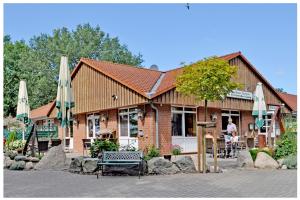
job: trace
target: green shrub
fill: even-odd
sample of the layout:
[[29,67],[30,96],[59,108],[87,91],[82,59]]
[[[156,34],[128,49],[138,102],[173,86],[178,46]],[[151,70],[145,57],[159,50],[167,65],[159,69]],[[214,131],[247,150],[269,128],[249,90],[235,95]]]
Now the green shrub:
[[297,133],[295,132],[286,132],[280,136],[280,139],[276,141],[275,156],[276,159],[279,159],[285,157],[289,155],[296,155],[297,153]]
[[91,144],[90,151],[91,157],[95,158],[98,157],[98,154],[103,151],[117,151],[119,150],[119,146],[117,142],[118,141],[102,140],[96,140]]
[[172,148],[172,154],[175,155],[180,155],[182,150],[182,148],[178,145],[173,145]]
[[253,160],[254,161],[255,161],[258,153],[260,152],[264,152],[268,154],[269,156],[273,157],[274,155],[274,150],[270,148],[266,147],[264,148],[260,148],[262,149],[257,148],[253,148],[249,150],[251,156]]
[[148,150],[147,154],[144,158],[145,160],[149,160],[153,158],[154,157],[159,157],[160,156],[160,152],[159,149],[155,148],[155,146],[151,146]]
[[297,155],[291,155],[287,156],[285,159],[284,157],[283,164],[284,165],[286,165],[288,169],[292,169],[297,168]]

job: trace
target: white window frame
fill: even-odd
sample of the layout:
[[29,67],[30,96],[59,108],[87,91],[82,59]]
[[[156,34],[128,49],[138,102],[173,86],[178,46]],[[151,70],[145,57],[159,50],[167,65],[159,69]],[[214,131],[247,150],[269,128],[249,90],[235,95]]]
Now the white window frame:
[[[87,123],[86,130],[87,128],[86,138],[88,139],[92,139],[93,141],[96,137],[96,134],[95,119],[98,119],[99,121],[99,131],[101,130],[100,119],[100,115],[97,113],[90,113],[86,115],[86,123],[87,121],[86,125]],[[93,122],[93,137],[89,137],[89,125],[88,121],[91,119]]]
[[[118,121],[119,137],[122,139],[129,139],[127,138],[131,139],[136,138],[138,137],[130,137],[130,126],[129,115],[133,113],[138,113],[138,107],[134,106],[133,107],[129,107],[121,108],[118,109]],[[126,115],[128,116],[128,120],[127,125],[128,135],[126,136],[121,136],[120,116],[122,115]],[[127,110],[127,112],[120,113],[121,110]],[[133,111],[129,112],[130,109],[133,109],[134,107],[135,111]]]
[[[182,115],[182,135],[180,136],[175,136],[171,135],[172,137],[176,138],[194,138],[197,136],[187,137],[186,137],[185,130],[185,113],[189,113],[196,114],[196,124],[197,122],[197,107],[189,106],[181,106],[171,105],[171,119],[172,119],[173,115],[172,117],[173,113],[183,114]],[[196,110],[194,111],[185,111],[185,108],[191,108]],[[182,110],[172,110],[172,108],[175,108],[173,107],[182,108]],[[196,135],[197,133],[197,125],[196,127]],[[172,126],[171,129],[172,131]],[[172,132],[171,133],[172,135]]]

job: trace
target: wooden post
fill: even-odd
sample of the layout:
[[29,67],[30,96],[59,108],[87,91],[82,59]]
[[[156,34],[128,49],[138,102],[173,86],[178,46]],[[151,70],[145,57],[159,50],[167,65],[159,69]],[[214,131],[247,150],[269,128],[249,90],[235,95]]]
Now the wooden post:
[[198,149],[197,151],[198,167],[198,172],[200,173],[202,170],[201,162],[202,158],[201,159],[202,150],[202,146],[201,133],[202,129],[200,127],[197,133],[197,142],[198,146],[197,144]]
[[217,170],[217,136],[215,128],[213,131],[214,140],[213,138],[214,153],[214,171],[216,174]]
[[202,128],[202,165],[203,173],[206,173],[206,145],[205,141],[206,143],[205,139],[206,141],[205,134],[206,130],[205,126],[203,127]]

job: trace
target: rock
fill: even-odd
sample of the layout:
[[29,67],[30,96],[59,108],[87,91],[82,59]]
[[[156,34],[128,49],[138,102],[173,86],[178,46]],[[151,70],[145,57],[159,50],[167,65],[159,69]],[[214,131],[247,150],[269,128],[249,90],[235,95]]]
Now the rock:
[[84,160],[83,158],[82,164],[82,168],[84,173],[92,173],[96,171],[98,167],[97,168],[97,164],[98,158],[85,158]]
[[25,161],[13,161],[13,162],[10,167],[9,169],[12,170],[23,170],[25,167]]
[[285,158],[280,158],[282,159],[278,159],[277,161],[280,167],[282,167],[284,159]]
[[281,169],[286,170],[287,168],[287,166],[286,165],[282,165]]
[[4,159],[4,168],[10,168],[10,167],[14,161],[9,158],[11,157],[5,156]]
[[28,161],[30,162],[34,162],[35,163],[40,161],[40,159],[36,157],[30,157],[32,156],[28,157]]
[[39,170],[61,170],[65,169],[65,165],[66,157],[65,153],[63,150],[62,145],[61,145],[50,148],[49,150],[43,157],[34,167],[34,169]]
[[15,160],[13,159],[18,155],[17,151],[7,151],[6,153],[5,151],[5,156],[6,156],[10,157],[11,160]]
[[193,161],[191,157],[189,156],[184,156],[180,158],[174,162],[173,163],[179,168],[181,172],[188,173],[192,173],[196,172],[196,169]]
[[34,168],[34,166],[32,162],[26,162],[25,166],[25,170],[30,170]]
[[259,152],[257,155],[254,165],[257,168],[264,169],[268,168],[269,169],[275,169],[279,168],[279,164],[270,156],[267,154],[263,152]]
[[238,167],[253,168],[254,166],[253,160],[249,151],[247,150],[243,151],[240,151],[238,155],[237,162]]
[[148,173],[151,174],[175,174],[181,171],[180,170],[174,163],[173,163],[168,160],[165,159],[160,157],[155,157],[148,161]]
[[14,160],[17,161],[23,161],[27,160],[27,157],[22,155],[19,155],[15,156]]
[[79,157],[72,158],[71,161],[69,168],[69,172],[76,173],[80,173],[82,170],[82,166],[83,156],[79,156]]

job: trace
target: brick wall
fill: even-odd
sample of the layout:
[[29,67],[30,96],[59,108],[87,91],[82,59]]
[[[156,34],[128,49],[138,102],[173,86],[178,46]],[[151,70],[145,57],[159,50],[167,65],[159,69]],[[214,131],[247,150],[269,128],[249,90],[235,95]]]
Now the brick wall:
[[86,138],[86,115],[84,114],[82,114],[77,116],[78,124],[73,126],[73,152],[81,153],[83,150],[83,146],[82,139]]
[[159,139],[160,151],[161,155],[166,154],[170,154],[171,152],[172,137],[171,134],[171,106],[169,105],[156,105],[157,109],[158,107],[159,116],[158,123],[159,135]]
[[[210,117],[212,113],[216,113],[217,117],[217,121],[216,128],[217,134],[221,135],[222,123],[221,109],[212,108],[208,108],[207,114],[207,118],[206,121],[211,121],[211,119]],[[204,122],[205,111],[204,107],[200,107],[199,109],[198,107],[198,121]],[[208,134],[212,134],[213,133],[213,129],[212,128],[208,128],[207,131]]]
[[251,133],[252,132],[248,130],[248,124],[250,123],[254,123],[254,119],[252,115],[252,112],[250,111],[241,111],[240,117],[241,123],[241,134],[243,137],[246,133],[249,137]]

